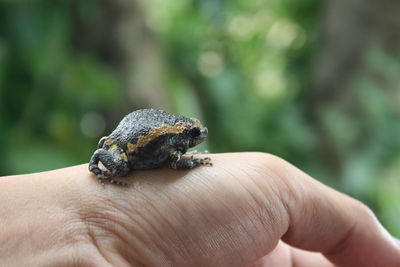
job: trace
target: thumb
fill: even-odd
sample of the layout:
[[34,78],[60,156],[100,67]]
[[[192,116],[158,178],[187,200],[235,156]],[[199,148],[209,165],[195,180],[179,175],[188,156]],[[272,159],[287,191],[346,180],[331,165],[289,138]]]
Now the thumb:
[[369,208],[360,202],[334,190],[318,182],[294,167],[287,164],[290,171],[282,179],[295,180],[293,190],[295,198],[302,201],[293,201],[289,196],[287,200],[290,217],[290,226],[282,239],[289,244],[307,250],[322,252],[330,261],[339,266],[400,266],[400,247],[382,226]]

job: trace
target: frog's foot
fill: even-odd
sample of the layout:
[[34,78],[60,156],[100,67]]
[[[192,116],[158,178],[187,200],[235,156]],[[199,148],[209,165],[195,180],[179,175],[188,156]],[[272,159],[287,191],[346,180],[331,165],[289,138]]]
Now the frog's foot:
[[209,154],[209,151],[207,150],[202,151],[192,150],[194,151],[189,151],[184,154],[185,155],[190,155],[205,154]]
[[171,158],[170,167],[174,169],[184,169],[193,168],[199,165],[213,166],[212,165],[211,158],[210,157],[200,158],[196,158],[192,155],[188,158],[184,156],[188,154],[184,154],[181,152],[174,152],[171,156]]
[[97,177],[100,183],[104,185],[105,182],[107,182],[111,184],[122,186],[127,186],[130,184],[120,181],[114,179],[111,173],[107,172],[103,172],[103,174],[97,175]]
[[125,186],[129,185],[127,183],[115,180],[113,178],[114,175],[108,171],[104,170],[101,169],[98,165],[99,161],[103,163],[104,166],[108,169],[109,169],[108,163],[111,161],[110,156],[112,159],[112,155],[107,151],[102,149],[97,149],[99,150],[96,150],[91,159],[89,163],[89,171],[90,171],[96,175],[99,181],[103,184],[106,182],[117,185]]
[[107,180],[107,181],[112,184],[126,187],[130,184],[121,181],[115,180],[111,177]]
[[211,163],[211,159],[210,157],[200,158],[195,158],[192,156],[191,155],[190,160],[194,161],[199,163],[197,164],[200,165],[213,166],[212,161]]
[[106,171],[102,171],[101,169],[101,173],[97,174],[96,175],[98,179],[99,182],[104,185],[106,181],[107,182],[116,185],[124,186],[128,186],[128,183],[122,182],[123,181],[114,180],[114,179],[111,173],[110,173]]

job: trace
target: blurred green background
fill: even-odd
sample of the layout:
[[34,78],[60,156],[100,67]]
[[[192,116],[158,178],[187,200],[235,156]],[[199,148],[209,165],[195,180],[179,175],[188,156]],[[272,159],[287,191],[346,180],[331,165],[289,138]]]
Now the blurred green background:
[[153,107],[200,118],[209,129],[208,149],[213,152],[244,151],[264,151],[281,156],[316,178],[363,201],[371,207],[391,232],[400,237],[400,18],[400,2],[396,0],[335,1],[299,0],[139,0],[135,1],[121,0],[54,1],[44,0],[25,3],[1,1],[0,9],[0,175],[6,175],[42,171],[87,162],[95,148],[99,138],[109,133],[126,113],[139,108]]

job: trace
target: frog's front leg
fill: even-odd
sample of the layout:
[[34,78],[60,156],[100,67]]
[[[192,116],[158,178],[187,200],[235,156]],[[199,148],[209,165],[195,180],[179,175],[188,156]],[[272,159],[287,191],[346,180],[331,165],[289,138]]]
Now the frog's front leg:
[[211,158],[207,157],[203,158],[195,158],[192,154],[189,158],[187,155],[180,151],[174,151],[170,156],[170,167],[174,169],[184,169],[193,168],[199,165],[205,165],[212,166]]
[[98,149],[103,147],[104,144],[108,137],[109,136],[104,136],[99,140],[97,148],[98,148]]
[[[103,181],[107,181],[113,184],[127,186],[128,184],[123,182],[117,181],[113,179],[113,176],[121,176],[126,175],[129,171],[129,167],[127,162],[126,155],[124,154],[118,158],[113,157],[113,155],[108,150],[102,149],[97,149],[93,155],[89,163],[89,170],[95,174],[99,180]],[[98,165],[99,161],[109,170],[105,171],[100,169]]]

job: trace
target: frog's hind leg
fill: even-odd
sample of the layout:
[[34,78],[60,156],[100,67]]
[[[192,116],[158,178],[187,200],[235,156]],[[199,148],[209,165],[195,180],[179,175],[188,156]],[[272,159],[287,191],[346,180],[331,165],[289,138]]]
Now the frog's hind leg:
[[109,180],[109,178],[110,174],[104,171],[99,168],[98,164],[100,160],[100,155],[102,155],[104,150],[102,149],[97,149],[91,158],[89,164],[89,171],[93,172],[98,178],[100,180]]
[[[123,176],[129,172],[129,168],[127,162],[121,159],[116,160],[110,152],[106,150],[102,149],[97,149],[93,155],[89,163],[89,171],[93,172],[97,177],[101,181],[107,181],[113,184],[127,186],[128,184],[124,182],[118,181],[113,179],[113,176]],[[98,165],[99,161],[110,171],[105,171],[100,169]]]
[[212,166],[211,158],[210,157],[200,158],[194,158],[194,156],[189,153],[190,157],[184,157],[188,154],[183,154],[182,152],[179,151],[173,152],[170,157],[170,167],[174,169],[186,169],[193,168],[199,165],[203,165]]

